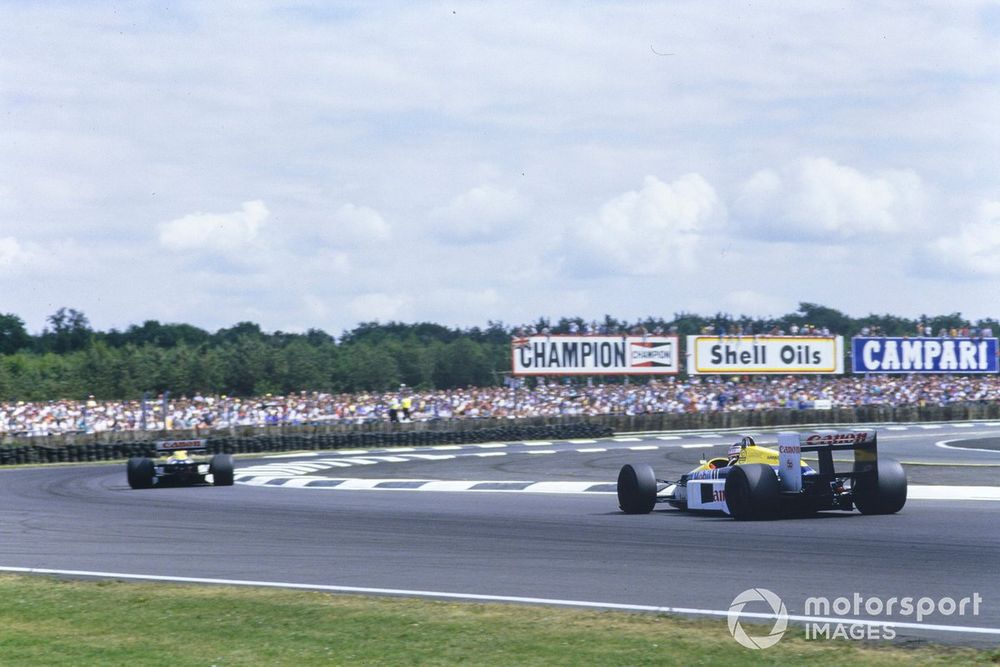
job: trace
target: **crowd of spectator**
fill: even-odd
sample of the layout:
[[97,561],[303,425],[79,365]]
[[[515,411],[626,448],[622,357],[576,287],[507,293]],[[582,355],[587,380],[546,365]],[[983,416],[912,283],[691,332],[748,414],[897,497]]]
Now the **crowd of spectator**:
[[[606,323],[569,321],[565,326],[553,328],[528,323],[513,328],[512,337],[516,338],[541,335],[547,336],[555,334],[617,336],[648,336],[678,335],[678,327],[674,325],[668,327],[657,325],[651,329],[641,322],[635,324],[611,325]],[[839,334],[825,326],[819,326],[808,323],[801,324],[791,323],[786,329],[778,325],[755,329],[752,323],[738,323],[709,324],[701,328],[699,333],[703,335],[717,335],[722,337],[773,336],[812,336],[831,337]],[[920,321],[911,335],[915,337],[968,338],[986,338],[994,336],[991,327],[972,327],[968,326],[934,329],[931,325]],[[862,326],[856,334],[863,337],[877,337],[887,335],[880,326]]]
[[940,406],[964,402],[994,402],[1000,400],[1000,375],[959,376],[953,375],[885,376],[847,376],[838,378],[783,376],[651,380],[643,383],[580,383],[515,381],[503,387],[416,391],[404,386],[394,391],[347,394],[304,392],[289,395],[248,398],[221,396],[162,397],[145,401],[64,400],[44,402],[0,401],[0,435],[45,435],[118,431],[196,429],[206,433],[235,426],[302,425],[331,422],[356,424],[377,421],[418,421],[477,418],[519,418],[568,415],[623,415],[809,408],[819,401],[834,407],[926,405]]

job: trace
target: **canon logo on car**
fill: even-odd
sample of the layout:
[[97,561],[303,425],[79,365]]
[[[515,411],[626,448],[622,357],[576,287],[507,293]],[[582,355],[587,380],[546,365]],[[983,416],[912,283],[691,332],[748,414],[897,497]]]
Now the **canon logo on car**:
[[806,444],[820,444],[827,445],[850,444],[859,444],[867,441],[869,434],[866,430],[857,432],[847,432],[828,434],[818,434],[810,435],[806,440]]
[[801,453],[801,445],[779,445],[779,453],[784,454],[788,454]]

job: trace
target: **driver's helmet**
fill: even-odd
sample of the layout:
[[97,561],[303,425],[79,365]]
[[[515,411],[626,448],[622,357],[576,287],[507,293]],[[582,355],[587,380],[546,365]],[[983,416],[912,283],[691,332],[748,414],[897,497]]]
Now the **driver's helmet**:
[[173,452],[169,458],[168,457],[167,463],[180,463],[187,462],[189,458],[186,450],[177,450]]
[[740,441],[731,445],[728,451],[728,465],[730,466],[735,465],[738,461],[742,450],[749,446],[755,446],[755,442],[753,438],[749,436],[744,436]]

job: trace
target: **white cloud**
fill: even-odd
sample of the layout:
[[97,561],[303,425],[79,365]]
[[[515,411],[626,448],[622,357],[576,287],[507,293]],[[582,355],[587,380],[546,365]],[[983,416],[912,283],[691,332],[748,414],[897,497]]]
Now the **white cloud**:
[[785,299],[755,290],[736,290],[724,295],[721,302],[725,305],[724,311],[735,315],[746,314],[764,316],[777,315],[794,311],[794,305],[788,303]]
[[922,225],[925,195],[920,177],[912,171],[884,171],[868,174],[854,168],[838,164],[827,158],[806,158],[780,172],[769,170],[759,171],[743,183],[734,205],[734,225],[748,224],[744,231],[774,239],[827,240],[839,241],[900,234]]
[[[938,236],[941,257],[966,258],[990,248],[990,228],[968,214],[982,198],[997,199],[997,175],[1000,42],[995,10],[977,1],[967,3],[786,5],[610,2],[567,4],[464,4],[456,11],[423,3],[357,4],[335,10],[281,6],[274,3],[133,5],[7,3],[3,12],[0,113],[0,238],[8,238],[0,251],[7,307],[41,328],[46,313],[65,303],[84,310],[96,327],[123,326],[147,318],[224,326],[259,310],[265,329],[297,321],[341,330],[377,313],[480,324],[486,319],[527,320],[542,313],[596,316],[694,307],[752,309],[755,296],[729,294],[741,288],[791,304],[805,299],[883,312],[962,312],[994,317],[996,279],[966,280],[958,291],[936,258],[926,258],[927,272],[909,272],[908,252]],[[817,265],[824,256],[829,267],[851,262],[851,274],[830,282],[829,271],[783,271],[790,263]],[[671,175],[691,172],[712,185],[705,200],[684,190]],[[239,205],[252,197],[266,202],[271,215],[255,217]],[[965,230],[940,228],[929,234],[933,221],[970,220]],[[720,270],[751,265],[735,286]],[[314,294],[330,307],[310,311],[301,294]],[[695,207],[689,218],[664,203],[672,199]],[[359,301],[357,313],[346,306],[358,294],[383,294]],[[640,178],[660,174],[663,182],[647,188]],[[967,259],[951,259],[950,271],[969,267]],[[634,280],[636,273],[669,277],[665,280]],[[408,300],[396,310],[392,297],[403,291]],[[171,284],[169,297],[150,286]],[[820,158],[785,166],[802,155]]]
[[[0,237],[0,272],[34,277],[32,289],[37,289],[36,285],[41,285],[45,279],[77,272],[86,265],[94,253],[85,254],[71,241],[53,242],[45,245],[29,241],[25,242],[15,237]],[[5,290],[5,296],[10,298],[12,293]]]
[[982,204],[975,220],[962,225],[955,235],[939,238],[927,244],[921,258],[922,265],[928,263],[948,273],[962,277],[985,276],[1000,276],[1000,201],[990,201]]
[[21,262],[24,254],[22,247],[16,238],[10,237],[0,238],[0,268],[7,269],[11,268]]
[[683,271],[695,268],[698,264],[696,255],[702,237],[724,218],[725,210],[711,185],[699,174],[688,174],[668,184],[653,176],[647,176],[640,190],[626,192],[605,203],[595,216],[581,221],[570,235],[572,269],[577,272],[599,271],[630,275],[655,275],[678,269]]
[[338,208],[332,217],[331,225],[327,229],[327,236],[333,243],[351,245],[384,241],[389,239],[391,235],[391,227],[377,211],[366,206],[362,206],[346,203]]
[[401,319],[404,315],[404,311],[407,301],[403,296],[396,294],[389,294],[382,292],[376,292],[356,296],[348,301],[347,308],[356,321],[368,321],[375,320],[383,322]]
[[471,189],[453,198],[447,205],[434,210],[430,216],[435,228],[435,235],[439,240],[450,243],[460,244],[495,241],[514,233],[523,226],[527,205],[523,198],[514,190],[500,188],[489,185],[483,185]]
[[260,230],[269,217],[269,211],[262,200],[246,201],[240,210],[228,213],[200,213],[190,214],[163,224],[160,228],[159,241],[166,248],[173,251],[205,251],[225,254],[238,253],[254,245],[258,238]]

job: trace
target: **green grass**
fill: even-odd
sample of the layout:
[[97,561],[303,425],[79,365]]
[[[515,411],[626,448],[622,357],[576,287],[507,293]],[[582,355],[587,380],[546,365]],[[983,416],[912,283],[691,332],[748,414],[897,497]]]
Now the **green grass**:
[[986,664],[1000,662],[1000,652],[925,646],[918,649],[837,641],[805,641],[800,631],[790,630],[777,646],[760,652],[743,649],[730,638],[724,619],[693,621],[662,616],[527,606],[441,602],[396,598],[369,598],[287,590],[84,581],[0,574],[0,665],[219,665],[524,665],[789,664]]

